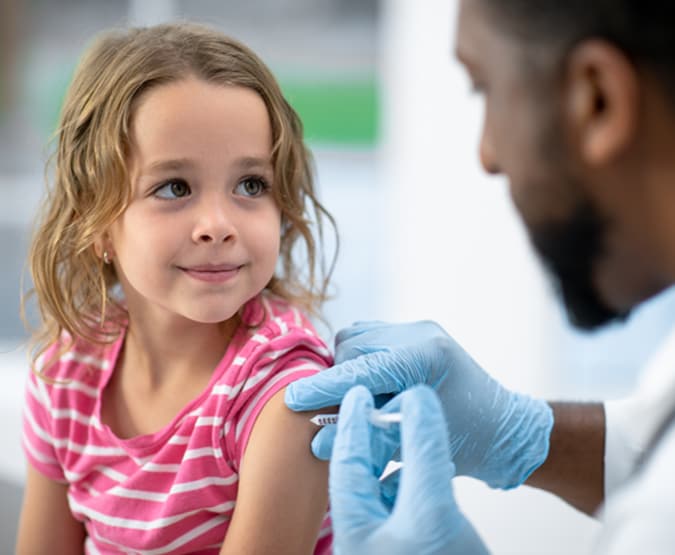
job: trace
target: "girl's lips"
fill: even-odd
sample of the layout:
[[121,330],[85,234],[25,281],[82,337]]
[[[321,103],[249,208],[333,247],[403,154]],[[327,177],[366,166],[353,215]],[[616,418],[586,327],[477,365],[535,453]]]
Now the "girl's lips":
[[242,266],[226,265],[220,266],[199,266],[184,268],[180,268],[184,273],[193,278],[202,281],[213,283],[220,283],[228,281],[236,277],[241,267]]

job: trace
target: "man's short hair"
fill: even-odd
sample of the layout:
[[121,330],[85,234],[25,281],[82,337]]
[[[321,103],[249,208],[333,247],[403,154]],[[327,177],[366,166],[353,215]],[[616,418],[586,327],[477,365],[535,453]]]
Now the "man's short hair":
[[494,15],[495,24],[524,42],[531,42],[541,48],[549,45],[552,52],[562,58],[573,46],[586,39],[597,38],[606,40],[622,50],[638,69],[650,72],[660,80],[675,106],[675,2],[670,0],[469,0],[478,2],[488,8],[488,12]]

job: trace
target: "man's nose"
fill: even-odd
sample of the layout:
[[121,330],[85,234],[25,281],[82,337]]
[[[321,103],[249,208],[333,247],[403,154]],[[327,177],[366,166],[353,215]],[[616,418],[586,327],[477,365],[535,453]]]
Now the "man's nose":
[[480,162],[484,170],[489,174],[493,175],[501,173],[501,170],[497,162],[494,148],[488,133],[484,126],[479,147],[479,154]]

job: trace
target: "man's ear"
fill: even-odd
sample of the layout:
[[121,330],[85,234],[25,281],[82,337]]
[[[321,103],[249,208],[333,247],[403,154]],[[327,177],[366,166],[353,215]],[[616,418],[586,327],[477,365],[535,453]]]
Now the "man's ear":
[[620,49],[605,41],[601,40],[587,40],[576,46],[567,59],[564,107],[568,125],[574,136],[581,159],[593,166],[605,164],[621,154],[633,139],[637,126],[639,107],[639,78],[635,67]]

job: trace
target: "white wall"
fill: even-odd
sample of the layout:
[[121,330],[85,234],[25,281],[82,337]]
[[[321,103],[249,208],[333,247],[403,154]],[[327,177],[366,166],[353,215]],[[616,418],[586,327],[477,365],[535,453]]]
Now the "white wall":
[[423,2],[391,0],[383,3],[385,10],[382,52],[383,136],[380,185],[389,232],[388,240],[389,297],[397,301],[387,304],[388,316],[396,320],[435,317],[463,341],[500,378],[517,387],[546,389],[554,372],[546,358],[551,328],[561,325],[559,313],[511,205],[503,178],[488,178],[478,165],[477,148],[482,114],[479,99],[470,96],[468,81],[452,54],[453,0],[427,0]]
[[[382,3],[384,12],[382,41],[383,143],[380,162],[380,182],[386,233],[386,281],[382,317],[394,320],[435,319],[451,332],[493,375],[511,387],[541,395],[554,394],[559,373],[553,356],[563,325],[558,308],[511,205],[504,180],[486,177],[478,165],[477,148],[482,114],[479,99],[470,97],[468,81],[452,53],[455,2],[450,0],[388,0]],[[465,478],[458,481],[458,495],[463,507],[496,554],[587,553],[597,524],[549,495],[527,488],[512,492],[496,492]]]
[[0,482],[5,480],[18,484],[23,484],[25,469],[25,460],[21,444],[21,419],[25,380],[27,375],[28,359],[23,349],[14,343],[0,343],[0,447]]

